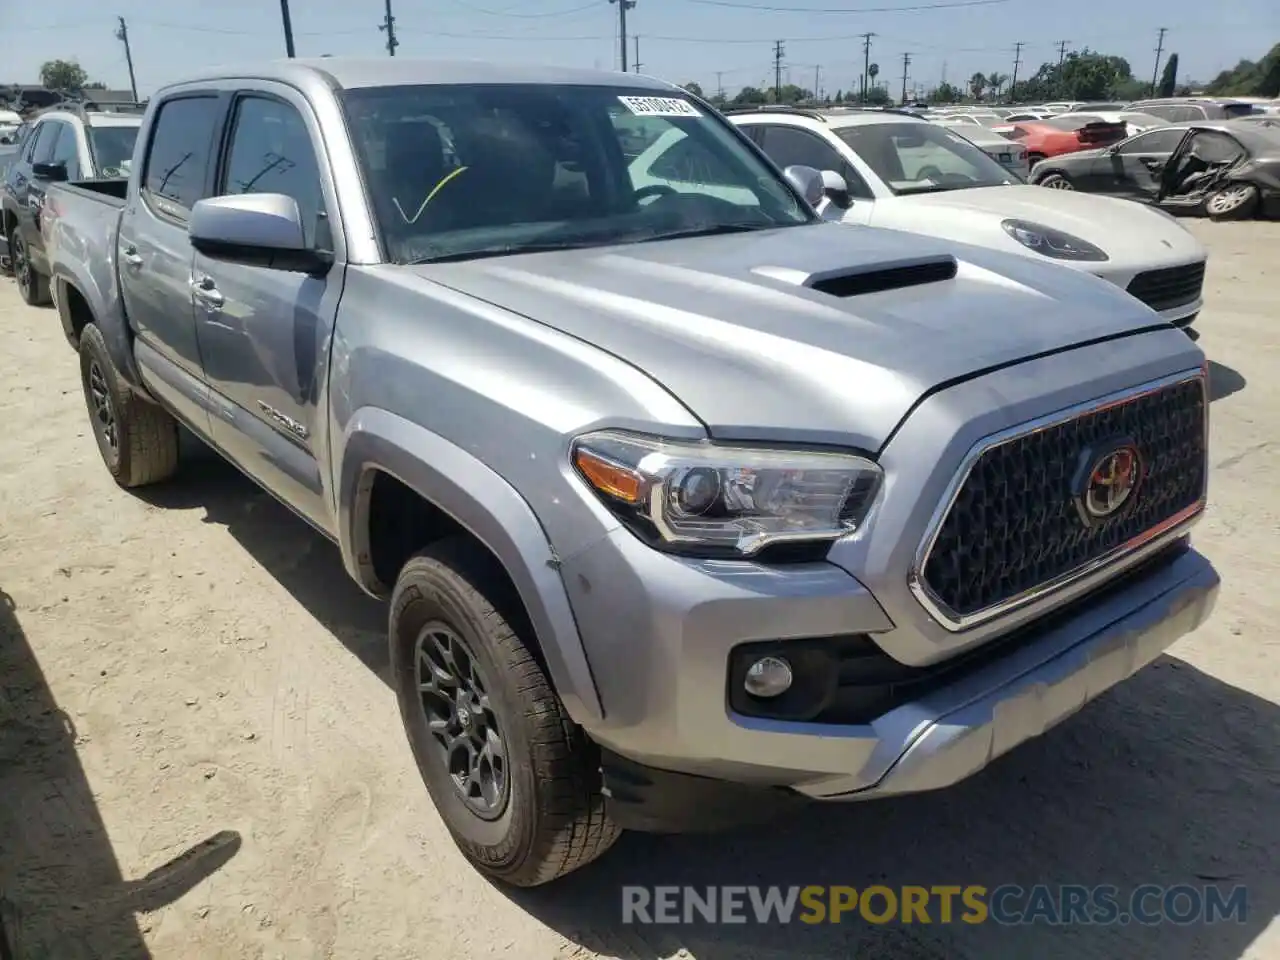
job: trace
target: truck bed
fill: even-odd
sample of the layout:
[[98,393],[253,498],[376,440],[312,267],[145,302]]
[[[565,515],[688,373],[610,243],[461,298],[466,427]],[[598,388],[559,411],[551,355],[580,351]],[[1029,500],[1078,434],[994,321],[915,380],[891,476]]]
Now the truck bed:
[[82,180],[65,182],[58,185],[58,190],[63,191],[118,208],[124,206],[129,182],[127,178]]

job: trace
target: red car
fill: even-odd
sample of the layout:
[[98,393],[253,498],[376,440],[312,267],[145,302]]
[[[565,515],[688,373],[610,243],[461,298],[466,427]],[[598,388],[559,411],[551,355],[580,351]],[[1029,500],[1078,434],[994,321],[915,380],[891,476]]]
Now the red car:
[[994,130],[1026,147],[1030,165],[1034,167],[1037,162],[1046,158],[1082,150],[1100,148],[1125,139],[1128,134],[1126,124],[1120,123],[1091,122],[1083,124],[1075,120],[1060,120],[1056,118],[994,126]]

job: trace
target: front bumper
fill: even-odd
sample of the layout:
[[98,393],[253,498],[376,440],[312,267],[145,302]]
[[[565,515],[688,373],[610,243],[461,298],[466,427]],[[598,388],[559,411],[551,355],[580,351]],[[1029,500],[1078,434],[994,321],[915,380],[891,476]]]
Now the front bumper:
[[[568,583],[615,583],[634,562],[654,562],[641,578],[654,586],[647,618],[636,605],[615,603],[629,588],[598,600],[611,605],[619,628],[614,655],[627,661],[625,670],[596,671],[608,713],[605,724],[588,732],[604,749],[605,781],[613,817],[624,828],[660,831],[698,830],[747,822],[782,809],[799,798],[851,800],[938,789],[965,779],[1011,748],[1046,731],[1110,687],[1133,674],[1210,616],[1220,582],[1211,564],[1182,538],[1123,581],[1074,602],[1065,616],[1052,617],[1006,653],[863,725],[779,721],[740,716],[727,707],[725,667],[730,649],[744,637],[834,634],[854,623],[873,630],[884,615],[856,580],[832,566],[818,564],[786,573],[758,570],[716,571],[711,564],[682,561],[654,553],[626,533],[608,539],[565,567]],[[603,592],[589,587],[574,597],[575,608]]]

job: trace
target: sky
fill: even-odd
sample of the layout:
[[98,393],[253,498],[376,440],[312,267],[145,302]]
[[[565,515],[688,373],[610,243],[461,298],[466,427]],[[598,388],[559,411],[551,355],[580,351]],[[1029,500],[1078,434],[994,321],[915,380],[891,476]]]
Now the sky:
[[[722,87],[729,95],[744,85],[772,86],[774,40],[783,40],[784,80],[828,93],[855,86],[862,70],[862,33],[873,32],[871,57],[894,96],[901,92],[904,54],[909,54],[908,85],[923,90],[945,80],[962,85],[974,72],[1012,74],[1016,42],[1022,42],[1020,77],[1058,58],[1058,42],[1127,57],[1139,79],[1153,72],[1159,27],[1165,27],[1164,52],[1180,54],[1180,79],[1205,81],[1244,58],[1257,59],[1280,39],[1279,0],[1068,0],[1056,3],[1043,0],[638,0],[628,14],[628,37],[639,37],[640,71],[678,83],[697,81],[708,95]],[[95,0],[0,0],[0,83],[37,83],[42,62],[70,58],[112,89],[129,89],[123,44],[116,38],[117,14],[127,21],[139,94],[143,97],[195,67],[285,56],[280,0],[116,0],[109,15]],[[508,60],[616,70],[619,65],[618,6],[605,0],[393,0],[399,56]],[[289,0],[297,55],[385,55],[384,0]],[[629,68],[634,69],[635,49],[628,39]]]

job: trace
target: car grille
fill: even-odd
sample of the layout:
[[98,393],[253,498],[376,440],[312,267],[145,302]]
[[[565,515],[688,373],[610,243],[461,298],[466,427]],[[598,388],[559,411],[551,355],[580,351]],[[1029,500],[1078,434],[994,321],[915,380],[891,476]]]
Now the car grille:
[[1205,261],[1199,263],[1143,272],[1134,277],[1126,291],[1155,310],[1165,310],[1193,302],[1201,296],[1205,270]]
[[[1203,377],[1199,376],[1125,399],[1019,435],[989,447],[972,463],[939,527],[920,569],[925,603],[955,622],[972,623],[994,616],[1048,584],[1065,582],[1074,574],[1106,560],[1128,542],[1181,515],[1191,514],[1203,498],[1206,478],[1206,402]],[[1122,437],[1138,448],[1145,470],[1131,504],[1112,517],[1087,526],[1082,520],[1072,493],[1072,483],[1090,453]]]

